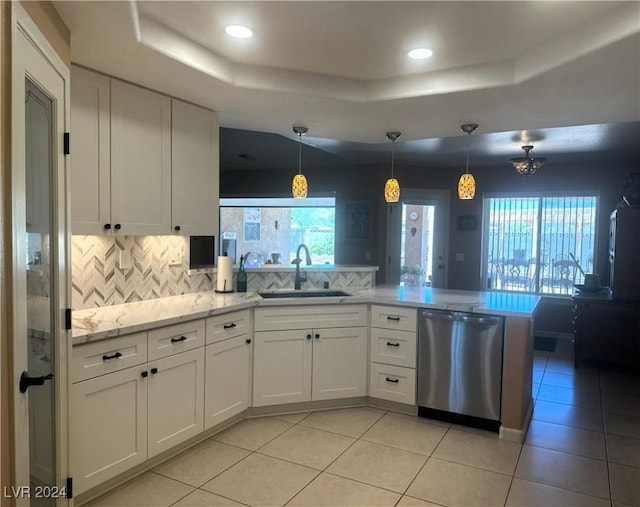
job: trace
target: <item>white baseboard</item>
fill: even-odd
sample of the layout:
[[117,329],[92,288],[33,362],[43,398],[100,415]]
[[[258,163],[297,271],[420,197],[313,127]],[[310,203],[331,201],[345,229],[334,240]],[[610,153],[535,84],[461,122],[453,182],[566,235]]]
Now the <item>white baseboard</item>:
[[532,416],[534,406],[533,399],[532,399],[525,415],[522,429],[510,428],[504,426],[504,425],[500,427],[499,434],[500,439],[514,442],[521,443],[525,441],[526,435]]

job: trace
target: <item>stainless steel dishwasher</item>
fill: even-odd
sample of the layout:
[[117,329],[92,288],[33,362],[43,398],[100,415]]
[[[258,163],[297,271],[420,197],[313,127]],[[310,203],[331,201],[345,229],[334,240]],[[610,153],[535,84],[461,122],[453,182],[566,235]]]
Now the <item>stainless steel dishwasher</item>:
[[504,323],[502,317],[454,311],[430,310],[420,310],[418,352],[418,415],[495,431],[499,431],[500,421]]

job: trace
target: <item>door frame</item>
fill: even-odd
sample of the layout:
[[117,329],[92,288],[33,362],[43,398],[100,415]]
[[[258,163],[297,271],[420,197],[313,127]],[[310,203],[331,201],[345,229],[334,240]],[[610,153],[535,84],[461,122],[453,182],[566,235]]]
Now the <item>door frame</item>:
[[400,253],[401,243],[400,239],[402,214],[401,207],[405,202],[412,204],[440,204],[443,212],[442,222],[439,226],[443,228],[442,235],[443,241],[442,256],[445,264],[442,288],[446,288],[448,284],[448,260],[450,225],[450,194],[449,190],[409,188],[410,189],[402,189],[400,200],[396,203],[387,203],[387,217],[385,284],[397,284],[400,279]]
[[[53,191],[51,205],[54,227],[51,234],[52,274],[55,269],[57,283],[52,287],[52,294],[57,302],[57,311],[53,312],[52,331],[54,337],[53,346],[56,356],[54,368],[55,416],[55,450],[56,486],[63,487],[69,472],[68,453],[68,363],[71,349],[70,331],[65,330],[65,309],[70,307],[71,282],[69,274],[71,237],[69,206],[69,159],[63,154],[64,132],[69,132],[70,114],[70,70],[19,3],[11,2],[12,57],[11,70],[12,137],[11,146],[11,199],[12,217],[11,260],[13,308],[12,316],[13,326],[13,374],[12,381],[14,430],[13,435],[14,452],[12,465],[15,486],[26,486],[30,485],[29,470],[29,410],[28,395],[19,392],[18,381],[21,371],[28,370],[26,334],[26,308],[16,302],[26,298],[26,288],[24,262],[20,257],[21,248],[20,239],[15,235],[25,229],[24,133],[25,129],[24,106],[24,86],[25,72],[37,66],[33,63],[17,60],[18,40],[23,39],[34,47],[41,59],[39,63],[49,65],[62,81],[63,106],[56,118],[56,155],[51,182]],[[15,505],[30,505],[29,498],[18,498]],[[67,498],[59,498],[56,505],[68,505]]]

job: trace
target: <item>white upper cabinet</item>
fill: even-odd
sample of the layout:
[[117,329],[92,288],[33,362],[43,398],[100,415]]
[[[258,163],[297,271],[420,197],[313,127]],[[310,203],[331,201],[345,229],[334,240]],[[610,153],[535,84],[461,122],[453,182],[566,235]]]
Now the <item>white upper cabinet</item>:
[[216,113],[172,98],[172,231],[185,235],[211,235],[218,236],[219,164],[219,125]]
[[73,67],[71,77],[71,195],[72,199],[71,212],[73,234],[99,235],[107,231],[111,225],[110,152],[110,77],[77,67]]
[[168,234],[171,229],[171,101],[169,97],[113,79],[111,83],[111,209],[112,225],[116,232],[127,235]]

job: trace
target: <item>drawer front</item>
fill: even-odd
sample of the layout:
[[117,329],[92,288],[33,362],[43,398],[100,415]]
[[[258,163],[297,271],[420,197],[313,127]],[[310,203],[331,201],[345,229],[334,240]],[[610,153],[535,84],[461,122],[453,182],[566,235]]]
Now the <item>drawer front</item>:
[[205,321],[202,319],[156,329],[148,332],[148,359],[149,361],[169,356],[181,352],[204,346],[205,342]]
[[370,396],[376,398],[412,405],[416,405],[416,370],[414,369],[387,365],[376,363],[370,363]]
[[72,382],[77,382],[145,363],[147,359],[147,332],[142,332],[73,347],[72,352]]
[[416,332],[417,326],[417,310],[410,308],[394,307],[388,306],[372,305],[371,312],[371,326],[380,328]]
[[215,316],[211,317],[206,320],[206,344],[212,344],[230,338],[250,333],[251,331],[251,315],[250,310],[244,310]]
[[355,327],[362,327],[367,325],[367,310],[366,305],[344,304],[342,305],[326,305],[312,307],[306,306],[298,306],[263,308],[256,309],[254,315],[256,331],[320,328]]
[[392,330],[377,328],[371,328],[371,361],[381,363],[411,368],[416,368],[416,333],[412,332]]

